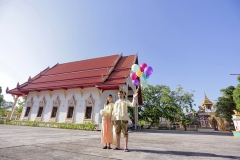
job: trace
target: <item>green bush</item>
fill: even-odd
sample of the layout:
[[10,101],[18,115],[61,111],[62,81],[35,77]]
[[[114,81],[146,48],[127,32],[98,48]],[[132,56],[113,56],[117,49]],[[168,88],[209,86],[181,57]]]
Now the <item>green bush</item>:
[[45,122],[31,121],[18,121],[10,120],[12,121],[8,121],[5,123],[4,121],[0,121],[0,124],[15,125],[29,126],[36,127],[44,127],[55,128],[66,129],[83,130],[93,131],[94,130],[96,125],[92,122],[90,122],[79,124],[63,123],[50,122],[50,123]]

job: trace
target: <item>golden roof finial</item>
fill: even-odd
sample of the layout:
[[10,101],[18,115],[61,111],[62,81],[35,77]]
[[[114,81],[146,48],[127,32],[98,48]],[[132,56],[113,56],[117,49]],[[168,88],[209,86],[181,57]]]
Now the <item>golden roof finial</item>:
[[203,106],[209,104],[207,105],[212,105],[213,104],[207,97],[205,91],[204,94],[205,97],[202,104]]

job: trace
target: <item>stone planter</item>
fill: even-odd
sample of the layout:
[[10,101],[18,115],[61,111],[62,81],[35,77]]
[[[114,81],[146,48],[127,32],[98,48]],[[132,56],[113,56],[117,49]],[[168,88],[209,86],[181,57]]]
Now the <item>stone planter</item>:
[[232,115],[233,124],[234,122],[235,131],[232,131],[235,138],[236,137],[240,137],[240,112],[237,112],[235,109],[234,112],[236,114]]

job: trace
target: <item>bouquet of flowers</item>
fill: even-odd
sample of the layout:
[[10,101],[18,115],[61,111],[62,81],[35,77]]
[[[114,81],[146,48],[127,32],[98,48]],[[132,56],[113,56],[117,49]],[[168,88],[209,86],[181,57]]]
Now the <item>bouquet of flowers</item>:
[[108,113],[107,112],[105,109],[101,109],[100,112],[101,115],[104,116]]

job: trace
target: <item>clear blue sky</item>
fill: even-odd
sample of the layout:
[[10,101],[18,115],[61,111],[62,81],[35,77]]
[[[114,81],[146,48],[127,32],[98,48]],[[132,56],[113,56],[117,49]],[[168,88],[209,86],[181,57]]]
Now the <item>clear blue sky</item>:
[[[121,53],[124,55],[130,55],[138,52],[140,64],[144,62],[151,66],[154,70],[153,74],[148,81],[151,85],[161,84],[169,86],[174,90],[179,83],[186,91],[195,90],[195,102],[197,106],[200,105],[204,97],[204,91],[213,103],[220,95],[220,89],[232,85],[236,86],[237,82],[236,77],[228,75],[231,73],[240,73],[239,63],[240,57],[240,0],[206,0],[202,1],[182,0],[157,0],[147,1],[123,0],[119,1],[105,0],[37,0],[0,0],[0,83],[5,91],[7,86],[14,88],[18,82],[22,83],[27,80],[29,76],[34,76],[46,67],[61,63]],[[5,96],[8,100],[12,100],[10,96]]]

